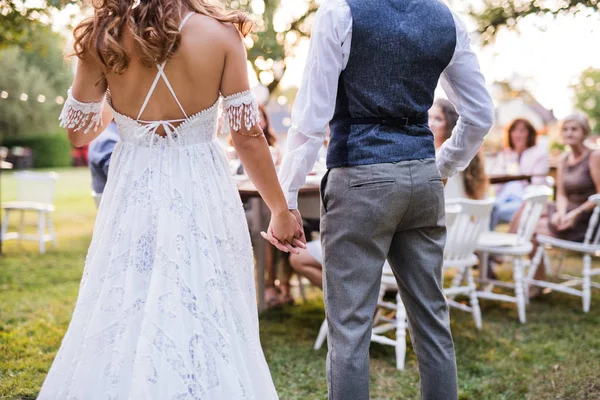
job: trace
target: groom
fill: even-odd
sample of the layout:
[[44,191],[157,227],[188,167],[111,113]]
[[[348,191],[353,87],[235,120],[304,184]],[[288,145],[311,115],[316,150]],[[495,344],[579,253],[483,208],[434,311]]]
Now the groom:
[[[414,349],[417,355],[421,379],[421,392],[424,399],[452,400],[457,398],[456,365],[447,304],[442,290],[441,271],[446,234],[442,180],[465,168],[477,152],[493,121],[493,107],[464,25],[440,0],[324,0],[316,16],[303,82],[294,106],[288,140],[289,151],[283,161],[280,177],[291,210],[297,209],[297,193],[314,164],[328,124],[330,128],[330,143],[327,157],[328,171],[321,184],[322,205],[321,234],[324,257],[324,293],[328,327],[327,379],[330,400],[369,400],[369,349],[372,325],[384,260],[388,260],[395,274],[408,315]],[[432,104],[438,79],[461,116],[451,138],[442,146],[436,164],[433,137],[428,125],[427,113]]]

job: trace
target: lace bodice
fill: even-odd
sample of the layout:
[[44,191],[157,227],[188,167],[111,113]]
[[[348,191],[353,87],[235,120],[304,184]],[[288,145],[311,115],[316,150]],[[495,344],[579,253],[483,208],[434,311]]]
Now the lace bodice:
[[[111,107],[113,114],[121,139],[125,142],[130,142],[142,146],[149,146],[161,143],[167,146],[186,146],[215,140],[219,123],[219,115],[222,111],[222,133],[228,133],[230,129],[237,131],[244,128],[249,129],[258,122],[258,106],[253,92],[250,90],[218,99],[211,107],[180,120],[141,121],[122,114],[113,109],[109,91],[106,97],[106,105]],[[69,89],[68,96],[59,119],[62,127],[81,129],[85,129],[84,134],[92,130],[96,131],[100,125],[102,110],[105,102],[89,103],[82,103],[75,99]],[[166,136],[160,136],[155,133],[161,125],[166,132]],[[88,125],[88,121],[94,122]]]

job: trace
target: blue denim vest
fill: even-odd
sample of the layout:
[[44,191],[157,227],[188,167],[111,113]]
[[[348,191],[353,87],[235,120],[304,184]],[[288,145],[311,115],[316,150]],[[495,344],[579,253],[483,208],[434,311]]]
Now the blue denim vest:
[[453,17],[449,9],[440,0],[347,0],[353,18],[351,48],[348,63],[339,79],[337,99],[334,115],[330,123],[330,141],[327,158],[327,168],[384,163],[435,157],[433,136],[428,126],[427,113],[433,102],[435,89],[440,76],[452,59],[456,44],[456,30]]

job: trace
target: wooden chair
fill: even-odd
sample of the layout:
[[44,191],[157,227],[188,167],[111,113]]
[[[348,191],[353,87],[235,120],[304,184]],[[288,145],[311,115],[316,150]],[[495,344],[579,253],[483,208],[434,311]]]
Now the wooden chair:
[[[58,175],[52,172],[46,173],[25,171],[23,172],[17,172],[13,175],[17,181],[17,201],[7,202],[2,204],[5,214],[1,233],[3,241],[10,240],[27,240],[39,242],[39,249],[40,253],[45,253],[45,243],[50,240],[56,248],[56,236],[50,215],[54,211],[53,198],[55,186]],[[25,234],[25,213],[29,211],[38,213],[37,224],[38,234]],[[20,220],[17,232],[7,232],[10,215],[13,212],[20,212]],[[46,227],[48,231],[46,234]]]
[[[482,254],[482,264],[479,278],[482,285],[486,285],[484,290],[478,292],[478,298],[516,303],[518,311],[519,320],[522,324],[526,322],[526,304],[528,300],[528,288],[525,269],[529,264],[529,255],[533,249],[532,238],[548,198],[552,193],[551,189],[545,186],[539,186],[528,193],[524,199],[524,205],[518,229],[516,234],[495,232],[488,231],[481,235],[476,250]],[[496,280],[488,279],[489,254],[512,257],[513,261],[513,283]],[[514,290],[514,296],[491,292],[495,286],[506,287]]]
[[[488,227],[489,219],[494,203],[494,199],[479,200],[459,199],[453,203],[459,206],[459,211],[453,215],[452,222],[448,227],[448,232],[444,256],[443,271],[456,268],[457,272],[450,288],[444,289],[450,306],[472,314],[476,328],[481,330],[482,324],[481,312],[479,305],[477,289],[474,280],[472,269],[479,262],[474,253],[480,234]],[[470,306],[454,300],[455,296],[460,294],[468,295]]]
[[[395,348],[396,358],[396,368],[403,371],[405,366],[406,344],[406,336],[407,322],[406,311],[398,292],[396,295],[396,303],[385,301],[384,296],[387,291],[393,290],[397,290],[397,284],[392,271],[387,262],[383,268],[382,279],[377,305],[377,310],[374,319],[371,340],[373,342],[391,346]],[[328,331],[327,322],[325,319],[321,326],[316,340],[314,346],[314,350],[319,350],[327,337]],[[395,338],[393,339],[384,335],[388,331],[395,331]],[[383,313],[386,310],[394,316],[387,316]]]
[[[450,305],[473,314],[476,327],[481,330],[481,314],[478,303],[476,288],[472,274],[471,267],[477,263],[477,259],[473,253],[477,240],[478,235],[488,223],[494,199],[480,201],[468,200],[459,200],[453,203],[453,207],[446,207],[452,216],[452,222],[449,228],[446,249],[444,253],[444,269],[457,267],[461,268],[463,276],[467,277],[466,285],[459,285],[445,290],[446,295],[453,296],[460,294],[467,294],[470,299],[470,307],[452,300],[448,300]],[[406,331],[408,326],[406,310],[401,299],[396,280],[390,266],[386,263],[383,268],[382,279],[373,326],[371,341],[395,347],[396,357],[396,368],[404,371],[406,351]],[[328,329],[326,319],[321,326],[314,347],[315,351],[320,349],[327,337]],[[384,300],[384,293],[393,290],[397,290],[395,303]],[[390,331],[395,331],[395,338],[390,338],[384,334]],[[385,316],[384,310],[389,311],[394,317]]]
[[[592,276],[600,275],[600,268],[592,269],[592,256],[600,257],[600,193],[590,197],[589,201],[595,203],[595,207],[591,216],[583,243],[569,241],[543,235],[536,235],[539,246],[534,257],[528,276],[528,284],[558,291],[580,297],[582,298],[583,308],[583,312],[589,312],[591,301],[591,287],[600,289],[600,284],[591,281]],[[547,254],[547,248],[552,248],[579,253],[582,255],[582,277],[560,274],[560,268],[557,274],[562,281],[558,283],[551,282],[544,280],[535,280],[534,276],[541,260],[543,259],[547,275],[550,276],[550,259]],[[574,286],[581,286],[581,290],[575,289]]]

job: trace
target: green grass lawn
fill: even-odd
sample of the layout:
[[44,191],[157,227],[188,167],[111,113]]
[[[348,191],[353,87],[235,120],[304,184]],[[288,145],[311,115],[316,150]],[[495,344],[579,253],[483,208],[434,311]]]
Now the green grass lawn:
[[[593,294],[591,311],[587,315],[582,312],[580,299],[555,293],[551,293],[530,303],[527,314],[528,322],[525,326],[518,323],[514,305],[482,301],[484,330],[477,332],[469,315],[457,310],[452,310],[452,328],[456,344],[461,399],[600,399],[600,290]],[[83,169],[60,170],[55,200],[57,209],[54,218],[60,246],[40,256],[34,243],[20,245],[15,242],[6,242],[0,264],[0,399],[34,399],[63,337],[72,313],[95,215],[95,206],[90,195],[88,170]],[[267,311],[261,315],[261,335],[264,348],[281,399],[325,399],[327,392],[325,374],[325,350],[314,352],[312,346],[324,314],[320,294],[315,291],[310,302],[275,311]],[[373,399],[418,399],[419,383],[415,356],[409,344],[406,371],[395,371],[394,348],[374,344],[371,348],[371,395]],[[10,200],[16,191],[11,175],[2,173],[2,200]],[[578,265],[577,258],[569,258],[565,261],[571,269]]]

